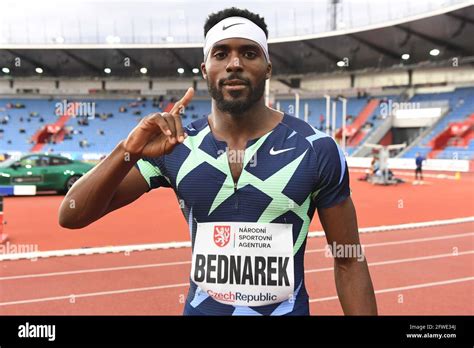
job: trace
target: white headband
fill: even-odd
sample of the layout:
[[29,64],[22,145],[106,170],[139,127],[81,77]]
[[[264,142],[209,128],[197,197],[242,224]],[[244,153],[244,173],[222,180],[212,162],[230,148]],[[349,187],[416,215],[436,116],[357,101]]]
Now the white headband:
[[212,47],[218,42],[225,39],[234,38],[242,38],[254,41],[261,47],[268,62],[269,59],[267,39],[265,33],[261,28],[251,21],[242,17],[228,17],[218,23],[209,30],[205,39],[204,50],[204,60],[205,62]]

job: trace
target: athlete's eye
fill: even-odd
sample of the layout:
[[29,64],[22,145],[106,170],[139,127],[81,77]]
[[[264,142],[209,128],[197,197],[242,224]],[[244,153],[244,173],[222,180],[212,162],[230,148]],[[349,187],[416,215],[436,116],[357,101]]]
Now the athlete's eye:
[[226,53],[222,51],[219,51],[214,53],[214,57],[217,59],[224,59],[226,57]]
[[246,51],[244,55],[246,58],[251,59],[255,59],[253,58],[257,57],[257,53],[254,51]]

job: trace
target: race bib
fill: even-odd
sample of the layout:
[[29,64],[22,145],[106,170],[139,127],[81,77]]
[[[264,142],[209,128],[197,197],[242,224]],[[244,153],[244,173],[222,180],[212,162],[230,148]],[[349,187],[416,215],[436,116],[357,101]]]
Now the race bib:
[[260,306],[282,302],[292,298],[294,290],[294,270],[292,224],[274,223],[214,222],[212,223],[198,223],[192,258],[191,278],[201,289],[218,302],[225,304],[243,306]]

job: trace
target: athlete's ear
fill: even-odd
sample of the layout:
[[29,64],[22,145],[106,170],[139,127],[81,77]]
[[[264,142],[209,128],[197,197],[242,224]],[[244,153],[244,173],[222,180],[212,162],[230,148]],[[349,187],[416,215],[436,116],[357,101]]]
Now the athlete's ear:
[[272,75],[272,63],[269,61],[267,65],[266,75],[266,79],[270,79]]
[[207,80],[207,75],[206,66],[204,62],[202,62],[201,65],[201,69],[202,75],[205,80]]

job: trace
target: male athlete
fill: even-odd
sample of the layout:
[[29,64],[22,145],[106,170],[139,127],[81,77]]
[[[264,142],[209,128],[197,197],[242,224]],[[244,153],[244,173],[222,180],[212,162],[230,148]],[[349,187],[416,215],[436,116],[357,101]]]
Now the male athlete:
[[[309,301],[304,279],[304,254],[308,229],[316,208],[330,245],[360,249],[355,211],[350,195],[348,170],[343,153],[332,139],[303,121],[265,106],[264,99],[265,81],[270,78],[272,70],[267,43],[267,28],[263,18],[246,10],[232,8],[210,15],[205,24],[204,62],[200,66],[212,98],[212,111],[208,117],[195,121],[183,129],[179,111],[191,101],[194,92],[190,88],[169,113],[156,113],[144,118],[125,140],[120,142],[111,154],[78,181],[67,194],[60,208],[59,223],[65,228],[83,228],[112,211],[130,203],[149,190],[161,187],[171,187],[182,202],[183,213],[188,223],[192,245],[192,266],[189,291],[184,310],[184,315],[309,315]],[[344,313],[351,315],[377,315],[375,296],[366,261],[359,255],[339,255],[335,256],[335,276],[337,291]],[[71,199],[75,201],[75,209],[70,208]]]

